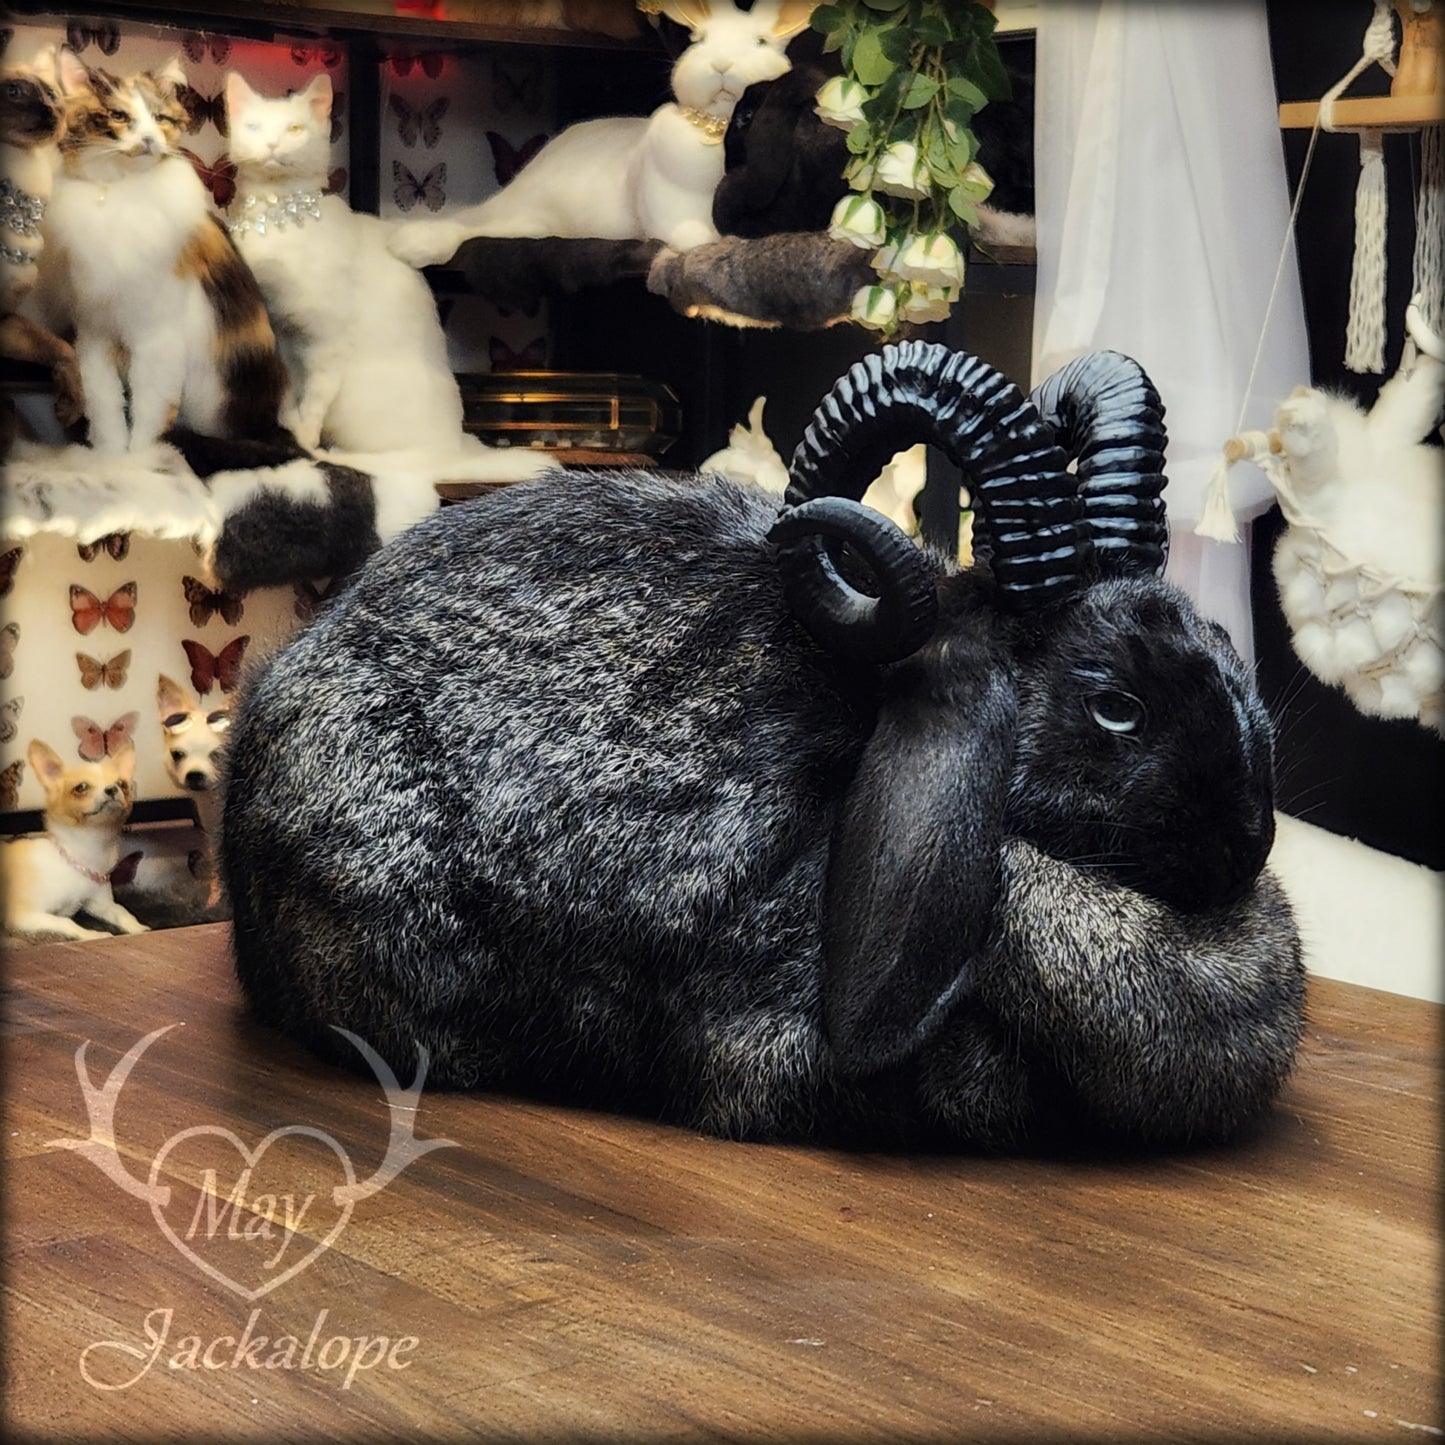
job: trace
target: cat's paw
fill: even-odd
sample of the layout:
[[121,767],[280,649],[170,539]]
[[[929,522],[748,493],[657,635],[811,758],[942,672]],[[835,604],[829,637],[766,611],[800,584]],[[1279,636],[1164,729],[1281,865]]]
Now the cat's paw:
[[467,236],[463,227],[453,222],[441,221],[417,221],[405,223],[397,227],[388,238],[387,245],[390,253],[414,268],[442,264],[450,260]]

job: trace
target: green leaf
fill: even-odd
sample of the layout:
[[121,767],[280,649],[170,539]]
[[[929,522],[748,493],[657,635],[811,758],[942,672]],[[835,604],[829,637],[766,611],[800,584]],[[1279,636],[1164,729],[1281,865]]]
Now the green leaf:
[[863,0],[864,4],[871,10],[884,13],[890,13],[902,8],[909,3],[909,0]]
[[810,25],[814,30],[830,37],[847,23],[847,18],[840,6],[831,4],[825,4],[817,7],[810,16]]
[[878,31],[881,46],[885,56],[899,66],[911,66],[914,42],[910,30],[901,24],[891,23]]
[[967,226],[976,227],[978,223],[978,212],[975,204],[967,195],[963,187],[959,185],[954,187],[949,194],[949,205],[954,214]]
[[947,92],[951,98],[956,99],[969,107],[970,111],[975,111],[983,107],[989,98],[981,88],[962,76],[954,76],[948,81]]
[[943,47],[954,37],[946,15],[926,14],[913,24],[911,31],[914,41],[929,47]]
[[870,87],[882,85],[894,72],[895,64],[884,53],[879,33],[875,30],[866,30],[859,37],[853,51],[851,66],[854,74],[861,83]]
[[846,143],[850,153],[856,155],[862,155],[870,149],[873,139],[872,132],[867,122],[860,122],[852,127],[847,134]]
[[[905,83],[909,78],[904,72],[894,71],[888,78],[861,107],[865,118],[877,128],[880,138],[898,111]],[[894,134],[893,139],[901,138]]]
[[928,104],[939,90],[939,82],[928,75],[915,74],[912,78],[902,104],[905,109],[916,109]]
[[976,44],[974,58],[974,71],[980,87],[987,98],[993,100],[1005,100],[1011,97],[1011,81],[999,55],[996,43],[989,36]]

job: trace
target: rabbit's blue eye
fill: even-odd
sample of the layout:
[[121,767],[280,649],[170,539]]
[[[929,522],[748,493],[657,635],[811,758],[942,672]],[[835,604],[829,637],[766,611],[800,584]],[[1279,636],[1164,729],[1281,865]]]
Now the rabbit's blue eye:
[[1142,702],[1131,694],[1115,691],[1102,691],[1089,695],[1085,700],[1085,705],[1092,720],[1101,728],[1115,734],[1133,735],[1142,730],[1146,715],[1146,711]]

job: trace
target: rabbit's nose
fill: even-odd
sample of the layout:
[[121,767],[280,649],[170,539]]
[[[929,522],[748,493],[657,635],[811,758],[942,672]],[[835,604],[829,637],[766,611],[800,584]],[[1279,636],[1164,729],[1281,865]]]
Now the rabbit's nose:
[[719,75],[726,74],[731,67],[731,62],[725,58],[714,58],[712,65],[713,68]]

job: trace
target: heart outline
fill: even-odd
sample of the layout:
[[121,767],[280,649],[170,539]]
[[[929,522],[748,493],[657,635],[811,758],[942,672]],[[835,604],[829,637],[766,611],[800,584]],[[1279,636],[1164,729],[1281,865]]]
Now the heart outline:
[[[286,1136],[307,1136],[327,1145],[342,1163],[347,1187],[355,1186],[355,1175],[349,1156],[332,1135],[313,1126],[291,1125],[272,1130],[252,1151],[231,1129],[217,1125],[196,1125],[167,1139],[152,1161],[148,1183],[155,1189],[162,1163],[175,1148],[190,1138],[206,1135],[222,1138],[232,1145],[250,1171],[274,1141]],[[159,1203],[151,1202],[152,1214],[165,1237],[189,1260],[216,1281],[252,1303],[301,1272],[326,1250],[346,1226],[354,1208],[354,1201],[347,1199],[341,1207],[341,1212],[329,1232],[294,1264],[258,1289],[251,1289],[235,1281],[189,1246],[174,1230],[165,1216]]]

